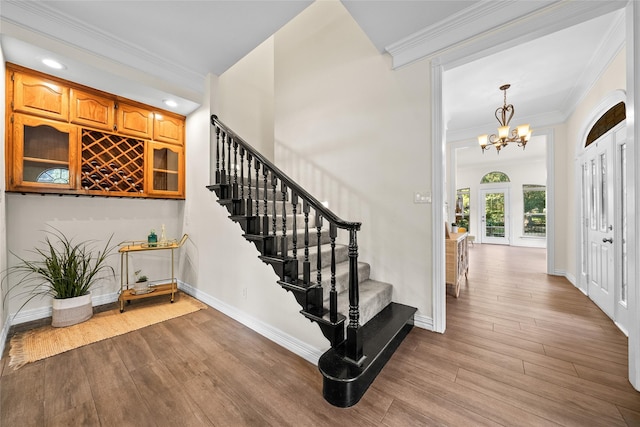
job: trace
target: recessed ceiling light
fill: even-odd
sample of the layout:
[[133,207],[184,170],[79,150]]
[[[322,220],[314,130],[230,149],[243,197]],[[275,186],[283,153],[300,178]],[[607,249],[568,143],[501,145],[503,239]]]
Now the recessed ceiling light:
[[49,58],[42,59],[42,63],[51,68],[60,70],[61,69],[65,69],[66,67],[61,63],[53,59]]
[[164,104],[170,107],[177,107],[177,102],[171,99],[166,99],[162,101],[164,102]]

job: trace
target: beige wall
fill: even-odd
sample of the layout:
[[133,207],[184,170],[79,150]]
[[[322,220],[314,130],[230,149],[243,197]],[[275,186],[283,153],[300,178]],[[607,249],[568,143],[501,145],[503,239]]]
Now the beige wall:
[[275,34],[275,151],[277,164],[343,219],[363,222],[358,239],[361,260],[371,263],[371,278],[394,284],[394,301],[418,306],[421,315],[431,316],[431,279],[430,204],[413,204],[413,192],[431,190],[430,101],[430,63],[424,60],[393,72],[390,57],[379,53],[340,2],[315,2]]
[[273,115],[274,93],[273,37],[270,37],[248,55],[244,57],[223,74],[219,78],[215,107],[212,112],[218,116],[220,120],[233,129],[246,141],[273,162],[274,156],[274,119]]

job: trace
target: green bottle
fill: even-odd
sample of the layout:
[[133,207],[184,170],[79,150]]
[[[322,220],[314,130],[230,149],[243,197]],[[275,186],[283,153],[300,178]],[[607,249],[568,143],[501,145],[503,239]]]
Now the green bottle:
[[151,247],[156,247],[157,245],[157,236],[154,230],[153,229],[150,232],[149,236],[148,234],[148,246]]

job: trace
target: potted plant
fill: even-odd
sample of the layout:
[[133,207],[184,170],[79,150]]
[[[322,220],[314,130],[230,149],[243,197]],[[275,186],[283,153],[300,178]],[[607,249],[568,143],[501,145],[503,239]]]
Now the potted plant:
[[144,294],[150,292],[150,287],[148,281],[148,276],[141,274],[141,269],[134,272],[136,279],[134,286],[134,294],[138,295],[139,294]]
[[75,242],[67,237],[59,230],[54,228],[54,231],[47,231],[43,248],[36,248],[30,252],[36,256],[34,260],[29,260],[12,253],[18,259],[18,263],[8,268],[5,279],[12,275],[16,277],[16,282],[11,286],[7,295],[14,290],[20,290],[19,295],[28,295],[18,312],[30,301],[36,297],[53,296],[52,326],[57,327],[68,326],[88,320],[93,314],[90,291],[99,280],[115,274],[113,267],[105,262],[114,248],[111,244],[112,235],[102,249],[95,250],[93,241]]

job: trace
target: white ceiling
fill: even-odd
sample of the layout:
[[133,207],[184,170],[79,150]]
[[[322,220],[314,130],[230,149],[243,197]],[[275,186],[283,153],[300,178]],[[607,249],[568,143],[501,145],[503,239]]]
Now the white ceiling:
[[[6,60],[162,108],[162,100],[170,97],[178,100],[177,112],[187,114],[195,109],[202,98],[207,73],[221,74],[311,4],[311,0],[201,1],[25,1],[3,0],[0,15],[2,49]],[[507,100],[515,105],[514,125],[528,120],[534,129],[563,121],[624,41],[624,21],[620,10],[554,33],[497,52],[477,53],[476,60],[445,71],[443,91],[448,140],[470,139],[484,128],[484,133],[492,131],[496,124],[493,113],[502,103],[502,94],[497,88],[504,83],[511,83]],[[529,8],[558,3],[554,0],[523,1],[519,2],[427,0],[419,1],[341,0],[344,6],[381,53],[415,34],[430,30],[435,33],[445,27],[452,34],[469,28],[462,21],[468,11],[490,7],[496,11],[504,6]],[[46,69],[38,62],[45,56],[56,56],[68,66],[61,73]],[[473,22],[481,27],[487,23]]]

